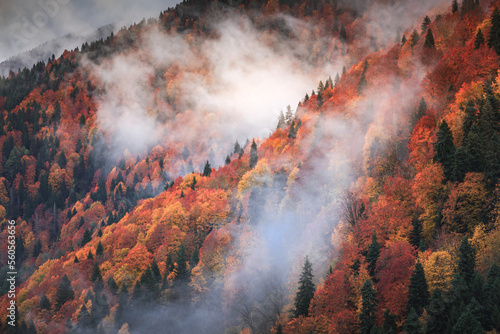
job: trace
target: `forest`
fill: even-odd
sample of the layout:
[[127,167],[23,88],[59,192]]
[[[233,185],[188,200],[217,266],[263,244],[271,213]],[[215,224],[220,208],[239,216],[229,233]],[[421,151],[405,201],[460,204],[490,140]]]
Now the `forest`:
[[[178,5],[100,39],[0,78],[0,333],[132,334],[136,333],[315,334],[357,333],[367,334],[500,333],[500,0],[354,0],[185,0]],[[15,225],[15,268],[9,266],[9,237],[13,220]],[[15,309],[10,313],[11,293],[15,289]],[[15,287],[8,279],[15,269]]]

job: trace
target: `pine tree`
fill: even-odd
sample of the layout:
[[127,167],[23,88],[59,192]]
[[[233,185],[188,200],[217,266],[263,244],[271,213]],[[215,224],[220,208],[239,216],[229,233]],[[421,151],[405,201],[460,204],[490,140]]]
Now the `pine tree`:
[[430,18],[426,15],[421,25],[422,33],[423,35],[427,30],[427,29],[431,22]]
[[81,243],[80,242],[81,247],[82,247],[88,243],[90,240],[91,242],[92,235],[90,230],[86,229],[83,235],[83,237]]
[[151,267],[151,271],[156,282],[157,280],[157,282],[161,281],[162,275],[161,277],[161,273],[155,258],[154,257]]
[[491,18],[491,27],[489,35],[488,45],[495,50],[498,55],[500,55],[500,10],[496,6],[492,13]]
[[308,317],[310,303],[314,295],[315,291],[315,286],[313,280],[312,265],[307,256],[306,257],[304,263],[302,272],[300,278],[298,282],[298,290],[296,295],[294,304],[295,308],[294,313],[294,317],[304,316]]
[[412,49],[418,42],[420,38],[420,37],[417,31],[415,30],[414,30],[410,37],[410,45]]
[[361,293],[362,301],[361,311],[359,315],[360,325],[360,334],[370,334],[371,329],[375,326],[376,318],[376,310],[378,303],[376,292],[373,287],[372,281],[368,278],[361,289]]
[[452,178],[455,150],[455,146],[453,140],[453,135],[450,128],[445,120],[443,120],[439,127],[437,134],[437,139],[434,145],[435,154],[434,161],[442,164],[444,171],[445,176],[448,180]]
[[481,29],[479,28],[477,33],[475,39],[474,45],[476,50],[480,48],[485,42],[484,36]]
[[93,282],[101,281],[103,280],[98,263],[96,262],[95,261],[91,272],[90,281]]
[[411,129],[414,129],[415,126],[422,117],[425,116],[426,113],[428,108],[426,102],[424,98],[422,97],[420,100],[419,105],[416,111],[412,114],[411,125]]
[[99,241],[97,246],[96,247],[96,257],[98,256],[102,256],[104,251],[103,246],[101,242],[102,241]]
[[190,259],[190,267],[193,268],[197,266],[199,262],[199,250],[197,249],[196,248],[194,252],[193,250],[193,253]]
[[425,48],[434,49],[435,49],[435,43],[432,31],[431,29],[428,29],[426,35],[424,45]]
[[409,240],[412,245],[416,247],[419,247],[422,240],[421,236],[422,232],[422,226],[421,222],[417,216],[415,216],[412,220],[412,230],[410,233]]
[[376,263],[379,257],[380,253],[380,244],[378,243],[376,233],[374,233],[372,237],[372,241],[369,247],[366,259],[368,263],[368,268],[371,278],[375,277],[375,273]]
[[252,140],[250,155],[250,159],[249,164],[251,169],[253,169],[256,165],[258,161],[257,144],[256,146],[255,140]]
[[236,140],[234,147],[234,154],[241,154],[239,153],[243,150],[242,149],[238,141]]
[[226,166],[230,165],[231,161],[231,159],[229,155],[227,155],[225,160],[225,164]]
[[422,328],[417,312],[412,308],[408,314],[405,322],[404,327],[405,333],[410,334],[422,334],[423,332]]
[[89,252],[87,256],[88,261],[89,260],[93,260],[94,258],[93,254],[91,250],[89,250]]
[[344,26],[342,23],[340,30],[340,40],[342,43],[346,43],[347,41],[347,34]]
[[452,333],[457,334],[481,334],[485,333],[485,332],[480,323],[472,313],[468,307],[462,314],[454,326],[453,325]]
[[177,274],[175,278],[175,281],[179,282],[179,281],[183,282],[187,280],[188,279],[190,274],[186,262],[188,261],[187,256],[184,245],[181,243],[178,250],[177,255]]
[[71,286],[71,283],[69,279],[66,274],[62,277],[62,278],[60,283],[56,292],[56,302],[55,304],[56,310],[59,310],[61,306],[65,304],[68,301],[74,298],[74,292]]
[[51,303],[47,296],[46,297],[45,292],[41,297],[39,305],[40,309],[50,310],[51,308]]
[[407,41],[406,35],[403,35],[401,41],[401,47],[403,47]]
[[78,316],[78,323],[77,321],[78,327],[82,330],[87,330],[90,325],[90,315],[86,306],[84,302],[81,307]]
[[459,8],[458,2],[457,0],[453,0],[452,3],[452,12],[453,14],[457,12],[458,12]]
[[387,308],[384,312],[384,322],[381,328],[381,332],[385,334],[397,334],[397,331],[396,316],[390,312],[391,311]]
[[414,270],[410,278],[409,293],[407,308],[408,312],[413,308],[417,313],[418,316],[422,315],[424,308],[428,305],[429,299],[429,294],[427,282],[425,277],[425,273],[423,267],[420,262],[416,262]]
[[430,300],[429,305],[426,309],[427,314],[426,333],[444,333],[446,329],[448,317],[447,310],[442,291],[439,289],[435,289],[432,294]]
[[280,129],[284,128],[286,124],[285,123],[285,117],[282,110],[281,112],[280,110],[280,114],[278,118],[277,130]]
[[451,180],[458,182],[462,182],[466,174],[471,170],[470,165],[470,158],[468,153],[466,149],[462,146],[457,149],[454,156],[454,161]]
[[464,237],[462,241],[461,245],[459,249],[459,260],[457,269],[457,273],[462,276],[465,281],[468,285],[472,282],[475,270],[475,263],[476,251],[474,247],[470,244],[467,237]]
[[364,66],[362,73],[358,82],[357,91],[359,95],[363,94],[368,85],[368,83],[366,79],[366,72],[368,68],[368,63],[369,62],[365,61]]
[[203,170],[203,176],[208,177],[210,177],[212,170],[212,169],[208,160],[207,160]]
[[113,277],[114,276],[111,276],[108,281],[108,286],[112,294],[117,294],[119,288],[116,282]]
[[75,254],[74,259],[74,263],[79,263],[79,260],[77,256]]

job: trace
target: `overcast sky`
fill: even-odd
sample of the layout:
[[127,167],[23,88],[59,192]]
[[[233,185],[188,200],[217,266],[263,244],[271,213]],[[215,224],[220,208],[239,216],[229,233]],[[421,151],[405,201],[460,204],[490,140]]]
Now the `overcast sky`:
[[157,18],[160,12],[181,2],[178,0],[47,0],[0,0],[0,62],[21,52],[29,50],[51,39],[71,33],[76,34],[87,34],[99,27],[111,23],[116,23],[120,27],[146,18],[153,17]]

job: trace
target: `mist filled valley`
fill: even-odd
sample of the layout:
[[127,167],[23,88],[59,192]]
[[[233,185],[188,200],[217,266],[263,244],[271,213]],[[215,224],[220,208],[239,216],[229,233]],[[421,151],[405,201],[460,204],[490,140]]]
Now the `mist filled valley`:
[[0,77],[0,333],[97,333],[101,334],[184,333],[297,334],[322,333],[500,333],[500,1],[484,0],[355,0],[186,0],[154,16],[113,31],[106,36]]

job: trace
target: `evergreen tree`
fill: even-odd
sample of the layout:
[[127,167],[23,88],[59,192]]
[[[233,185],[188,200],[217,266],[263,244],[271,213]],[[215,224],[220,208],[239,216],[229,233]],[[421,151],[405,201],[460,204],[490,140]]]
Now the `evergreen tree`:
[[474,45],[476,50],[480,48],[485,42],[484,36],[481,29],[479,28],[477,33],[475,39]]
[[346,43],[347,41],[347,34],[344,26],[342,23],[340,30],[340,40],[342,43]]
[[357,91],[359,95],[363,94],[368,85],[368,83],[366,79],[366,72],[368,68],[368,63],[369,62],[365,61],[364,66],[362,73],[358,82]]
[[422,240],[421,236],[422,230],[422,226],[421,222],[417,216],[415,216],[412,220],[412,230],[409,237],[409,240],[412,245],[416,247],[419,247]]
[[103,280],[98,263],[96,262],[95,261],[91,272],[90,281],[93,282],[101,281]]
[[475,261],[476,251],[474,247],[470,244],[467,237],[464,237],[462,241],[461,245],[459,249],[459,260],[457,270],[458,274],[463,277],[463,278],[468,285],[472,282],[475,270]]
[[468,153],[466,149],[462,146],[455,150],[454,161],[451,180],[458,182],[463,182],[466,173],[470,171],[470,158]]
[[461,334],[481,334],[485,333],[485,332],[480,323],[474,316],[468,307],[462,314],[454,326],[453,325],[452,333]]
[[[87,243],[91,241],[92,235],[90,230],[86,229],[83,235],[82,242],[81,240],[80,246],[82,247],[87,244]],[[83,217],[82,218],[83,220]]]
[[280,114],[278,118],[277,130],[280,129],[284,128],[286,124],[285,123],[285,117],[282,110],[281,112],[280,110]]
[[162,276],[161,277],[161,273],[155,258],[153,258],[153,261],[151,267],[151,271],[153,275],[153,277],[157,282],[161,280]]
[[56,301],[55,306],[56,310],[59,310],[62,305],[63,305],[68,301],[74,298],[74,292],[71,286],[71,283],[69,279],[66,274],[62,277],[62,278],[60,283],[56,292]]
[[371,278],[375,277],[375,273],[376,263],[380,255],[380,244],[378,243],[376,233],[374,233],[372,237],[372,241],[369,247],[366,259],[368,263],[368,268]]
[[90,314],[84,302],[81,307],[78,315],[78,319],[77,323],[79,328],[83,331],[86,331],[90,325]]
[[419,105],[415,113],[412,114],[411,125],[411,129],[414,129],[415,126],[422,117],[425,116],[426,113],[428,108],[426,102],[424,98],[422,97],[420,100]]
[[116,282],[113,277],[114,276],[111,276],[108,281],[108,286],[112,294],[117,294],[119,288]]
[[234,147],[234,154],[241,154],[239,153],[243,150],[242,149],[238,141],[236,140]]
[[184,282],[188,279],[190,274],[186,262],[188,261],[187,256],[184,245],[181,243],[178,250],[177,255],[177,274],[175,278],[175,281],[180,282],[178,281]]
[[431,29],[428,29],[426,35],[424,45],[425,48],[434,49],[435,49],[435,43],[432,31]]
[[452,12],[453,14],[457,12],[458,12],[459,8],[458,2],[457,0],[453,0],[452,3]]
[[491,27],[489,35],[488,45],[495,50],[498,55],[500,55],[500,10],[496,6],[492,13],[491,18]]
[[51,303],[47,296],[46,297],[45,292],[41,297],[39,305],[40,309],[50,310],[51,308]]
[[387,308],[384,312],[384,320],[383,324],[381,328],[381,332],[385,334],[397,334],[397,331],[396,316],[390,312],[391,311]]
[[98,256],[102,256],[104,251],[103,246],[101,242],[102,241],[99,241],[97,246],[96,247],[96,257]]
[[465,138],[463,145],[467,151],[468,163],[470,171],[477,172],[483,172],[486,164],[484,157],[483,147],[481,143],[480,132],[479,126],[477,124],[473,124],[470,129],[470,130]]
[[408,314],[405,322],[404,327],[405,333],[410,334],[422,334],[423,332],[422,328],[417,312],[412,308]]
[[231,161],[231,159],[229,155],[227,155],[225,160],[225,164],[226,166],[230,165]]
[[295,308],[294,313],[294,317],[304,316],[308,317],[310,303],[314,295],[315,291],[315,286],[313,282],[312,264],[310,262],[307,256],[306,256],[303,268],[298,284],[298,290],[296,295],[294,304]]
[[414,30],[410,37],[410,45],[412,49],[418,42],[420,38],[420,37],[417,31],[415,30]]
[[250,159],[249,164],[251,169],[253,169],[256,165],[258,161],[257,144],[256,146],[255,140],[252,140],[250,155]]
[[42,250],[42,244],[40,239],[38,239],[33,248],[33,258],[37,258],[41,252]]
[[199,262],[199,250],[197,249],[196,248],[192,255],[190,259],[190,267],[193,268],[197,266]]
[[361,289],[361,293],[362,301],[361,311],[359,315],[360,325],[360,334],[370,334],[371,329],[375,326],[376,320],[376,310],[378,303],[376,292],[373,287],[372,281],[368,278]]
[[401,41],[401,47],[403,47],[407,41],[406,35],[403,35]]
[[422,315],[424,308],[428,305],[429,299],[429,294],[427,282],[425,277],[425,273],[423,267],[420,262],[416,262],[414,270],[410,278],[409,293],[407,308],[408,312],[413,308],[419,316]]
[[452,178],[453,167],[454,163],[455,147],[453,140],[453,135],[450,128],[445,120],[443,120],[439,127],[437,134],[437,139],[434,145],[435,154],[434,161],[442,164],[444,171],[445,176],[448,180]]
[[432,294],[428,307],[426,308],[427,314],[426,333],[430,334],[433,333],[445,333],[447,324],[447,319],[448,315],[447,313],[447,309],[442,291],[439,289],[435,289]]
[[89,250],[89,252],[87,256],[88,261],[89,260],[93,260],[94,258],[93,254],[91,250]]
[[208,160],[207,160],[203,170],[203,176],[208,177],[210,177],[212,170],[212,169]]
[[427,29],[431,22],[430,18],[426,15],[421,25],[422,33],[423,35],[427,30]]
[[74,259],[74,263],[79,263],[79,260],[77,256],[75,254]]

